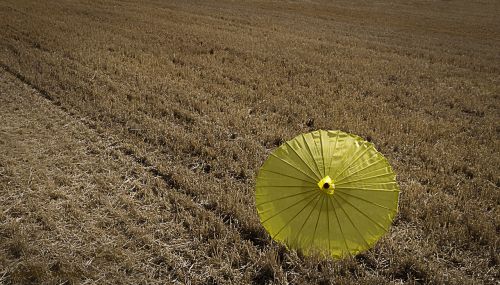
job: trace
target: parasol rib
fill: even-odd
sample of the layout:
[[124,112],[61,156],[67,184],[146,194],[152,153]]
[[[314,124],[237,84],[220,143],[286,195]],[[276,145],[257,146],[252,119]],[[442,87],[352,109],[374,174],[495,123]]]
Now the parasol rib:
[[356,231],[363,241],[367,247],[371,246],[369,244],[361,233],[357,226],[355,225],[345,210],[336,199],[336,197],[333,197],[334,200],[339,204],[341,209],[344,213],[347,218]]
[[[336,138],[334,148],[332,149],[332,153],[335,153],[335,151],[337,148],[338,141],[340,134],[339,136],[339,132],[336,133]],[[334,161],[332,157],[334,156],[330,157],[330,161],[328,169],[330,170],[332,166],[332,162]]]
[[[337,178],[353,165],[355,163],[371,148],[373,148],[373,146],[369,146],[364,150],[354,159],[345,167],[344,168],[340,173],[336,173],[335,177],[337,177]],[[377,154],[376,152],[374,156],[378,155]]]
[[354,205],[347,200],[342,197],[339,194],[338,197],[344,201],[356,210],[367,218],[373,223],[382,229],[382,230],[387,231],[387,229],[375,221],[369,216]]
[[[383,167],[373,170],[367,173],[362,173],[363,176],[360,177],[362,177],[366,175],[367,175],[378,172],[379,171],[387,168],[387,165],[384,165]],[[347,178],[349,177],[354,178],[359,177],[360,174],[356,175],[350,175],[342,179],[338,180],[339,181],[343,181]],[[384,175],[391,174],[389,173],[383,173],[385,174],[381,174]],[[341,184],[343,183],[338,182]]]
[[324,173],[323,177],[326,173],[326,170],[325,155],[324,151],[325,147],[323,137],[323,131],[319,131],[320,135],[319,137],[320,139],[321,151],[323,163],[323,171],[324,169],[323,175]]
[[356,180],[348,181],[341,183],[337,183],[336,186],[340,185],[347,184],[355,182],[361,182],[359,181],[369,180],[375,178],[377,178],[389,175],[393,175],[395,174],[389,172],[387,173],[386,173],[379,175],[369,177],[365,177],[361,179]]
[[289,143],[288,140],[286,143],[293,151],[296,155],[296,156],[300,158],[300,159],[303,163],[305,165],[316,175],[318,180],[322,179],[321,178],[320,175],[313,170],[310,166],[297,152]]
[[309,219],[312,214],[312,213],[316,207],[319,201],[319,199],[318,199],[315,204],[311,209],[311,210],[308,215],[298,232],[296,236],[296,242],[298,242],[298,238],[299,238],[302,231],[305,225]]
[[285,208],[276,213],[270,217],[269,216],[266,220],[262,221],[262,223],[266,223],[267,222],[271,219],[275,217],[285,211],[309,198],[313,197],[314,195],[318,195],[321,193],[313,193],[313,194],[306,197]]
[[[392,187],[396,187],[397,189],[397,185],[395,181],[390,181],[386,182],[380,181],[379,182],[375,182],[361,183],[362,186],[367,187],[381,187],[385,186]],[[356,187],[346,186],[340,186],[336,188],[340,189],[342,188],[349,189],[353,189]],[[346,184],[348,184],[347,182]]]
[[341,195],[347,195],[360,200],[364,201],[368,203],[390,211],[394,211],[384,206],[380,205],[368,200],[362,198],[348,193],[342,191],[338,191],[338,194]]
[[350,253],[350,250],[347,244],[347,242],[345,238],[345,236],[343,232],[341,224],[339,219],[334,205],[333,206],[333,201],[330,196],[329,198],[328,196],[328,201],[329,201],[331,205],[339,227],[340,232],[344,242],[345,246],[347,252]]
[[[356,152],[355,149],[354,151],[350,151],[349,153],[344,154],[339,164],[339,166],[343,166],[347,159],[351,157],[352,154]],[[333,172],[333,177],[335,178],[337,173],[339,170],[338,168],[335,172],[334,174]]]
[[320,207],[318,214],[317,220],[315,226],[313,234],[311,241],[311,245],[309,246],[312,248],[314,243],[315,237],[317,230],[318,225],[320,217],[321,217],[322,209],[325,197],[323,194]]
[[335,190],[343,192],[342,189],[356,190],[365,191],[369,191],[386,192],[401,192],[398,190],[390,190],[386,189],[372,188],[367,188],[349,187],[336,187]]
[[[370,175],[384,169],[386,169],[386,173],[380,174],[383,175],[388,174],[391,172],[387,170],[390,166],[388,164],[384,164],[384,166],[370,171],[362,174],[364,175],[360,177],[366,176]],[[351,175],[347,177],[355,178],[360,175],[358,174],[359,175],[354,175],[354,177]],[[344,178],[340,180],[345,180],[345,178]]]
[[281,231],[293,220],[307,207],[310,203],[317,199],[317,197],[315,197],[309,201],[303,208],[288,221],[272,238],[274,239],[277,235],[278,236]]
[[303,133],[302,136],[302,137],[308,151],[315,166],[317,170],[321,177],[321,170],[320,172],[319,167],[310,148],[310,146],[305,137]]
[[[343,177],[339,179],[340,175],[340,173],[337,177],[337,181],[339,182],[346,179],[347,178],[353,176],[353,175],[358,173],[376,164],[385,160],[386,159],[382,158],[378,160],[375,160],[377,161],[371,163],[360,169],[356,170],[356,171],[351,173],[347,176]],[[383,166],[386,167],[388,166]]]
[[285,174],[278,172],[277,172],[262,168],[261,171],[264,171],[280,175],[290,178],[298,180],[309,183],[312,185],[315,185],[315,183],[314,183],[309,180],[307,180],[299,178]]
[[312,177],[308,174],[304,172],[299,168],[295,165],[279,157],[273,153],[271,153],[271,157],[272,156],[276,158],[285,163],[291,167],[297,170],[302,173],[308,177],[312,179],[313,182],[316,181],[316,178]]
[[280,200],[286,199],[288,198],[297,196],[302,195],[306,193],[311,192],[311,190],[307,190],[309,191],[306,191],[298,193],[291,195],[285,196],[271,200],[260,203],[255,206],[260,206],[264,204],[274,202]]
[[327,224],[328,240],[328,247],[330,254],[331,252],[331,246],[330,229],[330,219],[329,208],[328,204],[329,206],[328,200],[326,204],[327,216]]
[[310,186],[304,185],[275,185],[258,185],[259,188],[311,188]]

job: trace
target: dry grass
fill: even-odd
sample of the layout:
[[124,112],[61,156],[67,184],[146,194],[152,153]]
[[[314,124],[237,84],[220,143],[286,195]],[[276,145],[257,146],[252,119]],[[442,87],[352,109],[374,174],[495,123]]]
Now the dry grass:
[[[4,0],[0,2],[0,108],[0,283],[142,283],[243,284],[247,283],[342,284],[410,283],[443,284],[497,284],[499,280],[500,185],[499,166],[500,24],[500,6],[494,1],[388,1],[378,2],[344,1],[335,3],[235,1],[200,2],[168,1],[50,1]],[[272,242],[258,222],[253,199],[256,172],[271,150],[296,134],[317,128],[350,131],[373,141],[395,168],[402,191],[399,215],[389,234],[371,250],[355,258],[337,261],[300,256]]]

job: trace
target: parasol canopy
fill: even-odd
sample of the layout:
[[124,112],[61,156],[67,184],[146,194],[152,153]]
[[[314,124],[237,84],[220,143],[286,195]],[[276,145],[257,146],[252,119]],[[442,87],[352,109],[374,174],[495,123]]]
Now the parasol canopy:
[[387,231],[397,212],[399,192],[394,173],[386,158],[370,143],[355,135],[339,131],[329,131],[319,130],[298,136],[282,145],[273,151],[260,170],[257,178],[256,189],[256,205],[261,222],[273,239],[286,245],[290,248],[300,250],[306,254],[325,253],[337,258],[356,254],[372,247],[381,236]]

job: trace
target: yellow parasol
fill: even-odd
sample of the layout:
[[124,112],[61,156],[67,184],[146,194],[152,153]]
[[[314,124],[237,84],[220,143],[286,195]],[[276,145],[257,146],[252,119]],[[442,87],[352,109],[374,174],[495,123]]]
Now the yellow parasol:
[[397,212],[399,189],[395,179],[395,175],[385,157],[376,150],[372,144],[357,136],[340,131],[327,131],[319,130],[298,136],[282,145],[271,153],[259,172],[256,185],[256,204],[261,223],[275,240],[284,243],[290,248],[300,250],[306,254],[310,254],[314,252],[325,253],[338,258],[348,255],[353,255],[370,248],[387,231]]

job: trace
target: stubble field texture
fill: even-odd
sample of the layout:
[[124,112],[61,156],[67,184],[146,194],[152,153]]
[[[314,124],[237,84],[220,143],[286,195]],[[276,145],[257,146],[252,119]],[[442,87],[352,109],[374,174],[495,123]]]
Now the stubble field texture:
[[[500,166],[500,4],[496,1],[184,1],[0,0],[0,284],[487,284],[499,284]],[[304,256],[272,241],[259,222],[253,197],[257,171],[274,148],[301,133],[318,129],[344,130],[370,140],[390,161],[401,189],[399,213],[388,233],[370,251],[341,260]]]

